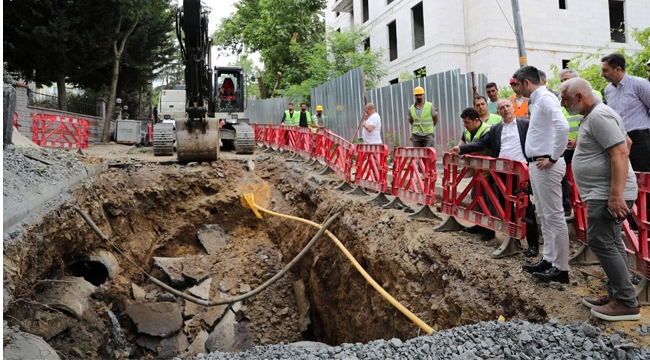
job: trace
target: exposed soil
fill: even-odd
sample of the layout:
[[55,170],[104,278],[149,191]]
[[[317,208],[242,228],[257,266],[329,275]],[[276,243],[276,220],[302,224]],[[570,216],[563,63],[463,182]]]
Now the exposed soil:
[[[519,269],[526,259],[521,255],[504,259],[492,259],[489,254],[499,246],[499,240],[483,243],[475,236],[459,233],[437,233],[432,230],[438,221],[413,221],[403,211],[382,209],[365,204],[366,199],[331,189],[340,181],[336,175],[320,176],[304,163],[287,163],[284,156],[261,154],[243,157],[226,154],[222,160],[190,166],[148,163],[147,152],[124,153],[124,146],[106,156],[113,162],[126,159],[131,163],[98,176],[91,187],[74,192],[75,204],[85,210],[109,239],[139,266],[155,277],[169,283],[165,275],[153,266],[153,257],[187,257],[187,263],[201,263],[212,278],[211,299],[220,296],[219,283],[236,280],[228,295],[238,295],[242,285],[256,288],[284,267],[306,244],[317,230],[290,220],[265,215],[262,221],[243,205],[242,194],[252,192],[259,206],[321,223],[334,212],[342,213],[331,229],[369,274],[390,294],[436,330],[503,317],[542,323],[557,317],[561,322],[587,321],[607,331],[621,330],[641,346],[650,348],[650,340],[629,329],[650,322],[650,308],[643,308],[641,322],[607,324],[594,319],[580,302],[582,295],[600,292],[604,275],[599,266],[572,266],[570,285],[545,284],[533,280]],[[52,213],[4,249],[4,281],[15,285],[12,303],[4,309],[7,322],[44,337],[65,359],[100,359],[123,356],[111,333],[109,310],[116,314],[123,329],[133,358],[154,358],[154,353],[136,346],[137,330],[124,311],[135,301],[131,289],[132,282],[144,288],[154,302],[156,286],[112,246],[101,241],[68,203]],[[380,338],[409,339],[422,331],[371,288],[330,239],[322,238],[292,272],[260,295],[245,302],[240,317],[252,345],[313,340],[332,344],[364,342]],[[47,309],[33,300],[50,279],[59,278],[66,264],[102,249],[113,252],[122,270],[93,296],[94,308],[79,319]],[[217,254],[208,256],[195,235],[202,224],[218,224],[229,234],[230,243]],[[292,285],[298,279],[304,280],[311,305],[312,326],[302,334],[298,329],[298,313]],[[190,343],[201,329],[212,330],[205,323],[205,307],[183,327]],[[255,171],[248,171],[244,162],[255,159]],[[87,161],[99,161],[93,156],[86,156]],[[186,301],[175,299],[182,308]]]

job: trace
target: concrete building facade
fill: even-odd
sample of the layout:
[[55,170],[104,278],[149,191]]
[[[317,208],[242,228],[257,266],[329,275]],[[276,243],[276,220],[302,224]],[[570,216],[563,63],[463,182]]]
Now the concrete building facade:
[[[383,48],[387,75],[380,83],[380,87],[397,82],[400,75],[405,72],[412,74],[420,69],[429,74],[459,68],[464,72],[478,72],[488,74],[489,81],[495,81],[499,86],[506,85],[510,77],[519,65],[511,2],[507,0],[482,1],[473,0],[329,0],[326,12],[326,24],[334,30],[362,26],[370,33],[364,45],[374,49]],[[571,58],[581,53],[602,55],[624,48],[627,52],[642,49],[629,35],[619,30],[642,29],[650,26],[650,0],[520,0],[519,4],[527,56],[527,63],[549,73],[552,64],[562,69]]]

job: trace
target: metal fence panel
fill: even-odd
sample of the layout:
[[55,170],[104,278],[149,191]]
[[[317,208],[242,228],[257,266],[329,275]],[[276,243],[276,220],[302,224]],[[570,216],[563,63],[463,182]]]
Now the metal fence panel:
[[[245,111],[245,118],[250,119],[250,123],[265,124],[280,124],[283,112],[286,110],[290,101],[286,98],[271,98],[267,99],[247,100],[247,107]],[[294,108],[299,110],[299,105]]]

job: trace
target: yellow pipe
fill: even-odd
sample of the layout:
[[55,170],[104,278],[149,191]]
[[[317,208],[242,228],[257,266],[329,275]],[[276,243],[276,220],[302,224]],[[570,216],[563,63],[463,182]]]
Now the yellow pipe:
[[[349,252],[336,236],[334,236],[328,229],[324,232],[335,243],[348,259],[361,274],[372,287],[376,290],[396,308],[422,329],[428,334],[432,333],[433,329],[413,313],[407,309],[387,292],[366,272]],[[245,194],[244,196],[247,202],[257,217],[261,219],[262,217],[257,210],[267,213],[271,215],[294,220],[307,224],[320,229],[321,225],[317,223],[301,218],[274,212],[264,208],[254,203],[254,199],[253,194]]]

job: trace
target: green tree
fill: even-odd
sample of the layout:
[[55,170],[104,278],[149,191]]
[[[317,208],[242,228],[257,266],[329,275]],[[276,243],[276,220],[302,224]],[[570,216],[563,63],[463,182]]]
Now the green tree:
[[[287,84],[299,84],[309,78],[301,57],[307,54],[306,49],[311,49],[315,44],[322,43],[325,39],[324,10],[327,4],[327,0],[241,0],[235,4],[236,11],[222,21],[213,35],[214,43],[219,51],[231,54],[238,55],[246,50],[250,52],[259,52],[266,73],[262,74],[268,94],[275,83],[277,72],[282,73],[283,81]],[[294,44],[299,45],[304,51],[289,50]]]
[[310,49],[305,49],[297,44],[291,46],[290,51],[299,54],[305,73],[310,77],[298,84],[289,84],[281,91],[282,95],[296,101],[306,101],[309,96],[311,89],[344,74],[352,69],[363,67],[366,77],[366,89],[373,89],[386,72],[383,66],[383,49],[374,50],[361,48],[359,44],[362,44],[364,39],[368,37],[368,33],[361,27],[357,27],[339,32],[330,29],[327,33],[326,42],[313,45]]

